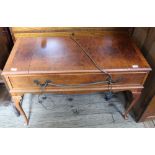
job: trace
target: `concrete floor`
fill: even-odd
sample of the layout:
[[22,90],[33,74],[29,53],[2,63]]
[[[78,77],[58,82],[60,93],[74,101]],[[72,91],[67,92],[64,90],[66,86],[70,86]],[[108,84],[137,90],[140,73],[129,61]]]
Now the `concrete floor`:
[[[8,93],[5,87],[1,85],[0,94],[0,127],[9,127],[13,128],[20,127],[28,127],[33,128],[35,127],[40,128],[44,128],[48,127],[53,128],[141,128],[145,127],[143,123],[136,123],[130,115],[128,120],[124,120],[121,114],[124,110],[124,105],[126,101],[123,94],[121,93],[116,94],[109,102],[104,99],[104,93],[99,93],[80,95],[57,95],[47,94],[45,100],[43,100],[42,104],[38,103],[38,95],[26,94],[23,99],[22,106],[30,120],[29,126],[24,126],[23,121],[23,117],[17,117],[14,112]],[[42,96],[39,97],[42,99]]]

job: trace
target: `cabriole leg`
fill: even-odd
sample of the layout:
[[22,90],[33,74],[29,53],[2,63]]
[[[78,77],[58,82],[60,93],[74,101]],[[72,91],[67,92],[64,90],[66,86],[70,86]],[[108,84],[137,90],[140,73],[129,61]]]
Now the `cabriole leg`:
[[24,116],[25,122],[27,126],[28,124],[28,119],[26,115],[21,106],[20,102],[22,98],[21,96],[12,96],[12,99],[15,106],[20,113],[20,114]]

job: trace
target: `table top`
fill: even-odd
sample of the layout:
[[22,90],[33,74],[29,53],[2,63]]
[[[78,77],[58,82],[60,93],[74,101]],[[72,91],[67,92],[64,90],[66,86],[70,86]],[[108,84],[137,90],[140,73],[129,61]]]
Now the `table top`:
[[[5,67],[2,74],[17,74],[40,73],[56,73],[89,72],[100,72],[95,67],[90,60],[82,51],[76,43],[72,40],[70,36],[66,36],[62,37],[49,37],[27,38],[19,38],[17,39],[9,58]],[[104,69],[109,72],[126,71],[147,71],[152,70],[140,51],[126,34],[106,34],[103,36],[75,36],[76,39],[102,69]]]

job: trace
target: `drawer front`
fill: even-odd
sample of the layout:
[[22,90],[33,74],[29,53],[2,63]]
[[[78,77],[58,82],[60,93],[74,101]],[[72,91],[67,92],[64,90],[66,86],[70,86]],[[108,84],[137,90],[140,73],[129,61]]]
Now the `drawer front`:
[[[84,73],[82,74],[49,74],[37,75],[33,75],[11,76],[9,78],[11,84],[13,89],[17,89],[34,88],[38,88],[38,86],[33,82],[36,80],[43,84],[47,80],[53,81],[51,82],[58,85],[61,84],[68,85],[72,85],[85,84],[102,81],[106,80],[107,76],[100,73],[87,73],[89,74]],[[146,73],[126,73],[122,74],[112,74],[113,81],[114,80],[119,80],[118,82],[113,84],[114,85],[124,85],[122,84],[131,85],[143,85],[143,81],[145,80],[146,74]],[[83,86],[84,87],[97,87],[107,85],[103,83],[101,85],[101,83],[99,84],[91,84]],[[50,84],[49,88],[54,88],[57,86],[51,86]]]

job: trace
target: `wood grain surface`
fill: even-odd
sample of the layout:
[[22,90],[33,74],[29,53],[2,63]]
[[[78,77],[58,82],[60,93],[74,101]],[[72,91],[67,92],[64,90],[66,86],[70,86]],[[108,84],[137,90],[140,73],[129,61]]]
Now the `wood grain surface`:
[[[80,30],[74,29],[74,40],[71,36],[73,32],[72,30],[67,31],[66,35],[47,37],[29,37],[17,38],[16,42],[2,74],[9,88],[9,90],[15,102],[16,107],[23,116],[28,125],[28,120],[20,104],[20,100],[25,93],[41,93],[41,86],[45,86],[45,82],[48,80],[54,81],[55,84],[83,84],[93,82],[97,82],[101,80],[106,80],[106,74],[101,74],[101,71],[97,68],[95,66],[79,46],[76,41],[85,49],[101,69],[110,74],[117,83],[112,85],[106,84],[91,86],[74,87],[74,88],[58,86],[60,87],[52,87],[48,85],[44,88],[44,93],[80,93],[111,91],[115,92],[120,91],[131,91],[134,97],[132,102],[124,114],[125,119],[138,99],[136,96],[140,96],[145,81],[151,68],[139,50],[130,38],[127,32],[123,31],[105,31],[100,32],[100,29],[94,31],[95,33],[86,29]],[[35,85],[33,80],[38,80],[42,85]],[[116,81],[120,79],[123,81]]]
[[123,33],[128,31],[129,33],[131,28],[107,27],[12,27],[10,29],[12,33],[14,40],[17,40],[18,38],[25,37],[44,37],[63,36],[67,36],[71,34],[69,33],[77,32],[75,33],[81,36],[86,36],[97,35],[102,36],[106,33],[121,33],[119,32]]
[[[12,51],[12,55],[11,55],[3,72],[3,74],[11,74],[36,73],[55,73],[60,72],[58,73],[66,72],[70,73],[77,72],[99,72],[92,63],[72,39],[68,36],[69,37],[62,37],[40,38],[21,38],[17,40],[15,45]],[[96,61],[99,66],[107,71],[111,72],[120,71],[150,71],[150,68],[147,62],[139,51],[132,42],[127,35],[118,35],[112,34],[114,35],[109,35],[102,37],[77,37],[77,39],[85,49],[87,49],[92,58]],[[133,65],[137,65],[137,68],[133,68]]]

